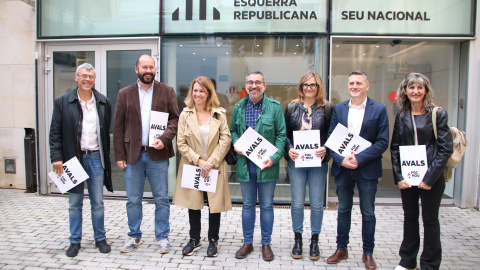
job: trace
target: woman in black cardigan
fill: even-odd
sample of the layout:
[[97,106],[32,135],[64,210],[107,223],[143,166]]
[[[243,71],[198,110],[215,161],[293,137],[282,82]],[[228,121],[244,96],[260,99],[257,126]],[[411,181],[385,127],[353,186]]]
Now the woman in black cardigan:
[[[427,77],[418,73],[410,73],[400,85],[397,91],[397,107],[400,109],[396,116],[390,150],[393,168],[394,180],[400,189],[404,214],[404,238],[399,251],[401,258],[399,265],[395,268],[396,270],[407,269],[414,269],[417,264],[417,257],[420,245],[419,216],[419,198],[421,199],[422,211],[422,218],[424,225],[424,242],[423,249],[420,259],[420,266],[422,270],[429,269],[439,269],[441,261],[442,252],[440,239],[439,210],[441,200],[445,187],[445,179],[443,171],[453,151],[451,134],[447,123],[448,119],[447,112],[442,109],[438,109],[436,122],[438,138],[435,138],[432,120],[432,111],[435,106],[433,90]],[[426,149],[428,169],[418,186],[412,186],[403,178],[401,170],[401,159],[399,150],[400,146],[415,145],[415,137],[418,137],[418,145],[425,145]]]

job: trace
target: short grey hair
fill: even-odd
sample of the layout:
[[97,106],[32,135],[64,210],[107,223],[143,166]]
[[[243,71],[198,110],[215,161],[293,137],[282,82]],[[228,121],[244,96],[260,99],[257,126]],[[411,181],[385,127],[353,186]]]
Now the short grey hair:
[[367,85],[369,82],[368,77],[366,73],[362,71],[358,70],[354,70],[356,71],[353,71],[350,73],[348,77],[350,78],[350,77],[354,75],[358,75],[363,76],[366,81]]
[[262,76],[264,83],[265,81],[265,77],[263,73],[259,71],[251,71],[253,72],[249,72],[246,76],[245,82],[246,81],[248,80],[248,76],[253,74],[260,75]]
[[78,76],[79,71],[82,69],[90,70],[94,70],[95,72],[95,68],[90,64],[88,63],[84,63],[80,65],[79,65],[76,70],[75,75],[76,76]]

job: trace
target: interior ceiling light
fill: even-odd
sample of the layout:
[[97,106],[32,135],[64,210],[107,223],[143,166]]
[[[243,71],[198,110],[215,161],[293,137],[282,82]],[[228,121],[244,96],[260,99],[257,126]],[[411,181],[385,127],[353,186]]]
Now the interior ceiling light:
[[419,43],[414,45],[406,48],[387,57],[390,58],[391,58],[402,54],[415,49],[425,45],[429,43],[427,42],[421,42]]

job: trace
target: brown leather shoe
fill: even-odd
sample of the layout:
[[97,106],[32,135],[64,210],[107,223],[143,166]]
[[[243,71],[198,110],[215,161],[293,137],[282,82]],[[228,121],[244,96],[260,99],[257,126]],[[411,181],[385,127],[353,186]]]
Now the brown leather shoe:
[[376,264],[374,260],[372,255],[368,255],[364,254],[363,253],[362,260],[365,264],[365,269],[370,270],[375,270],[377,269]]
[[262,250],[263,260],[266,261],[272,261],[274,259],[274,255],[272,250],[270,246],[271,245],[262,245]]
[[252,244],[245,244],[236,252],[235,257],[238,259],[243,259],[247,257],[254,249]]
[[336,264],[340,262],[341,260],[349,258],[348,257],[348,250],[346,250],[336,249],[335,253],[328,258],[326,262],[329,264]]

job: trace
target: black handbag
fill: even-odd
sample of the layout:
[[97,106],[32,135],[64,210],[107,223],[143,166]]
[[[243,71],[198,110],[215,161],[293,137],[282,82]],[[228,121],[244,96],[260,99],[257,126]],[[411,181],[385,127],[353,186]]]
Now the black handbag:
[[[235,152],[233,144],[231,142],[230,148],[225,157],[226,158],[224,158],[228,165],[236,165],[237,163],[237,158],[236,154],[238,154]],[[218,119],[218,115],[216,114],[215,113],[215,118]]]
[[231,146],[225,157],[225,159],[228,165],[236,165],[237,161],[237,157],[236,154],[238,154],[234,151],[234,147],[232,143]]

